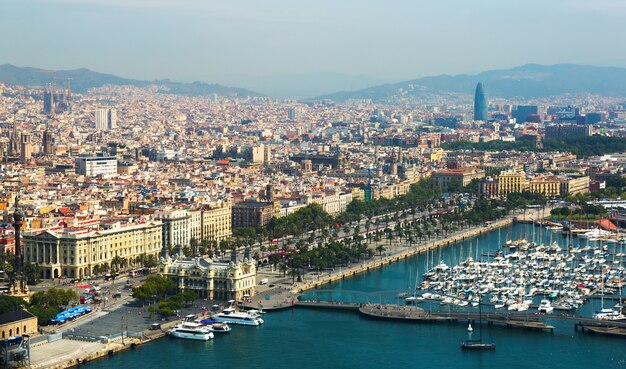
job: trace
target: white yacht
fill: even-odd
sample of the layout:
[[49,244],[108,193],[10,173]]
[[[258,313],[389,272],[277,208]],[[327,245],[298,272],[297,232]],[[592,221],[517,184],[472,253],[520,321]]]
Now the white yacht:
[[208,326],[210,328],[211,332],[218,333],[228,333],[231,331],[231,327],[227,326],[229,325],[225,323],[215,323]]
[[209,327],[207,327],[200,323],[192,321],[185,321],[173,328],[168,331],[168,334],[174,337],[187,339],[200,340],[205,341],[213,339],[214,335]]
[[609,231],[608,231],[601,229],[596,228],[577,236],[580,238],[596,239],[605,238],[609,236],[613,234]]
[[223,323],[245,325],[257,326],[265,322],[259,316],[256,312],[248,311],[237,311],[232,308],[226,308],[220,313],[214,314],[211,318],[217,322]]
[[603,309],[601,310],[596,312],[593,316],[594,319],[603,320],[626,320],[626,316],[621,313],[620,311],[611,309]]
[[554,309],[554,308],[549,300],[544,299],[543,301],[542,299],[538,308],[538,311],[544,313],[551,313]]

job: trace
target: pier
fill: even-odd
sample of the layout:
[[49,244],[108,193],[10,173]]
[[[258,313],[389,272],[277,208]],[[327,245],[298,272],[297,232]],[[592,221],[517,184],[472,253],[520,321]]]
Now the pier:
[[410,322],[420,322],[435,323],[440,322],[457,323],[461,322],[466,323],[485,323],[491,325],[497,324],[505,326],[509,328],[521,328],[553,332],[555,327],[544,323],[540,321],[538,316],[533,314],[516,314],[493,312],[487,312],[482,314],[471,312],[435,312],[427,311],[418,307],[410,306],[401,306],[386,304],[364,304],[322,301],[302,301],[295,304],[296,307],[327,309],[351,311],[357,311],[363,316],[370,318],[379,319],[400,320]]
[[572,315],[532,313],[498,312],[490,311],[480,314],[476,312],[439,312],[429,311],[413,306],[402,306],[387,304],[365,304],[324,301],[297,301],[293,307],[304,308],[310,308],[330,310],[353,311],[358,311],[362,316],[375,319],[403,321],[407,322],[424,323],[463,323],[499,325],[509,328],[515,328],[554,333],[555,327],[542,321],[544,319],[554,319],[574,322],[575,331],[626,337],[626,321],[617,321],[599,320],[587,317]]

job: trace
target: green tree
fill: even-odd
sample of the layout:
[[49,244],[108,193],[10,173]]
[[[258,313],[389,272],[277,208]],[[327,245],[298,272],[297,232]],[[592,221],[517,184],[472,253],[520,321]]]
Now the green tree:
[[14,311],[19,310],[19,306],[25,306],[27,305],[24,299],[20,297],[11,296],[7,295],[0,295],[0,315],[5,313]]

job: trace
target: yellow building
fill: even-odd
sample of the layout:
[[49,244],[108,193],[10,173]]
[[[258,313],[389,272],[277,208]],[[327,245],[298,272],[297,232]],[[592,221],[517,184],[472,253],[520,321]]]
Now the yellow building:
[[437,171],[432,174],[433,179],[439,188],[445,188],[449,185],[455,182],[459,183],[463,187],[467,186],[473,179],[479,179],[485,177],[485,171],[478,169],[445,169]]
[[362,188],[358,187],[352,187],[351,191],[353,200],[365,201],[365,194]]
[[172,258],[166,256],[159,261],[159,274],[169,278],[175,283],[175,293],[187,290],[195,291],[200,298],[223,300],[242,300],[245,294],[249,297],[256,295],[256,269],[255,262],[245,259],[241,262],[215,262],[211,259],[199,258],[190,258],[177,255]]
[[111,267],[111,261],[117,256],[124,258],[131,264],[146,256],[152,255],[157,256],[162,246],[162,225],[160,221],[140,222],[131,222],[123,218],[117,218],[108,220],[94,220],[81,223],[78,227],[67,227],[63,226],[31,232],[24,232],[22,237],[24,245],[24,261],[39,264],[43,279],[58,278],[64,276],[71,277],[78,277],[91,276],[95,266],[102,266]]
[[26,334],[30,335],[38,332],[37,318],[31,313],[25,310],[18,311],[13,311],[0,315],[0,325],[1,339],[4,339],[16,336],[20,336]]
[[442,160],[445,155],[445,151],[441,149],[432,149],[424,152],[423,155],[424,159],[432,162]]
[[567,177],[562,181],[561,186],[561,194],[567,194],[574,195],[580,193],[585,193],[589,192],[590,180],[589,176],[582,176],[578,177]]
[[518,171],[510,171],[501,173],[497,178],[498,180],[498,196],[505,196],[510,193],[515,192],[522,192],[528,190],[528,181],[524,172]]
[[534,178],[529,181],[529,191],[535,193],[539,193],[545,196],[550,197],[559,196],[561,193],[561,186],[562,180],[553,176],[549,176],[545,177],[538,177]]
[[221,203],[216,203],[204,206],[202,210],[201,225],[201,239],[220,241],[229,238],[232,234],[232,204],[229,202],[223,202]]

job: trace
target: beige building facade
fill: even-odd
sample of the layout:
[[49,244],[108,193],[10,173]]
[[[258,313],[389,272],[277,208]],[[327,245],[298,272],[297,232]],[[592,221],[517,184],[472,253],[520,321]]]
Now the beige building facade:
[[41,278],[45,279],[58,278],[65,276],[69,278],[91,276],[95,266],[106,266],[110,268],[112,260],[117,256],[127,259],[131,263],[142,257],[152,255],[157,256],[162,246],[162,224],[159,220],[150,222],[121,224],[120,222],[110,223],[97,223],[90,227],[71,228],[59,227],[40,231],[23,233],[24,251],[24,261],[38,264],[41,269]]
[[205,206],[201,211],[201,232],[200,239],[220,241],[229,238],[232,234],[232,202],[222,202],[220,203],[215,203]]
[[196,292],[200,298],[204,298],[220,300],[242,300],[245,294],[249,297],[256,295],[256,267],[254,261],[245,259],[241,262],[215,262],[211,259],[199,258],[189,258],[176,256],[172,258],[168,257],[160,259],[159,268],[159,274],[169,278],[175,283],[175,293],[190,290]]
[[2,339],[29,334],[27,335],[37,334],[38,330],[38,326],[37,317],[25,310],[19,310],[10,312],[0,315],[0,335]]

